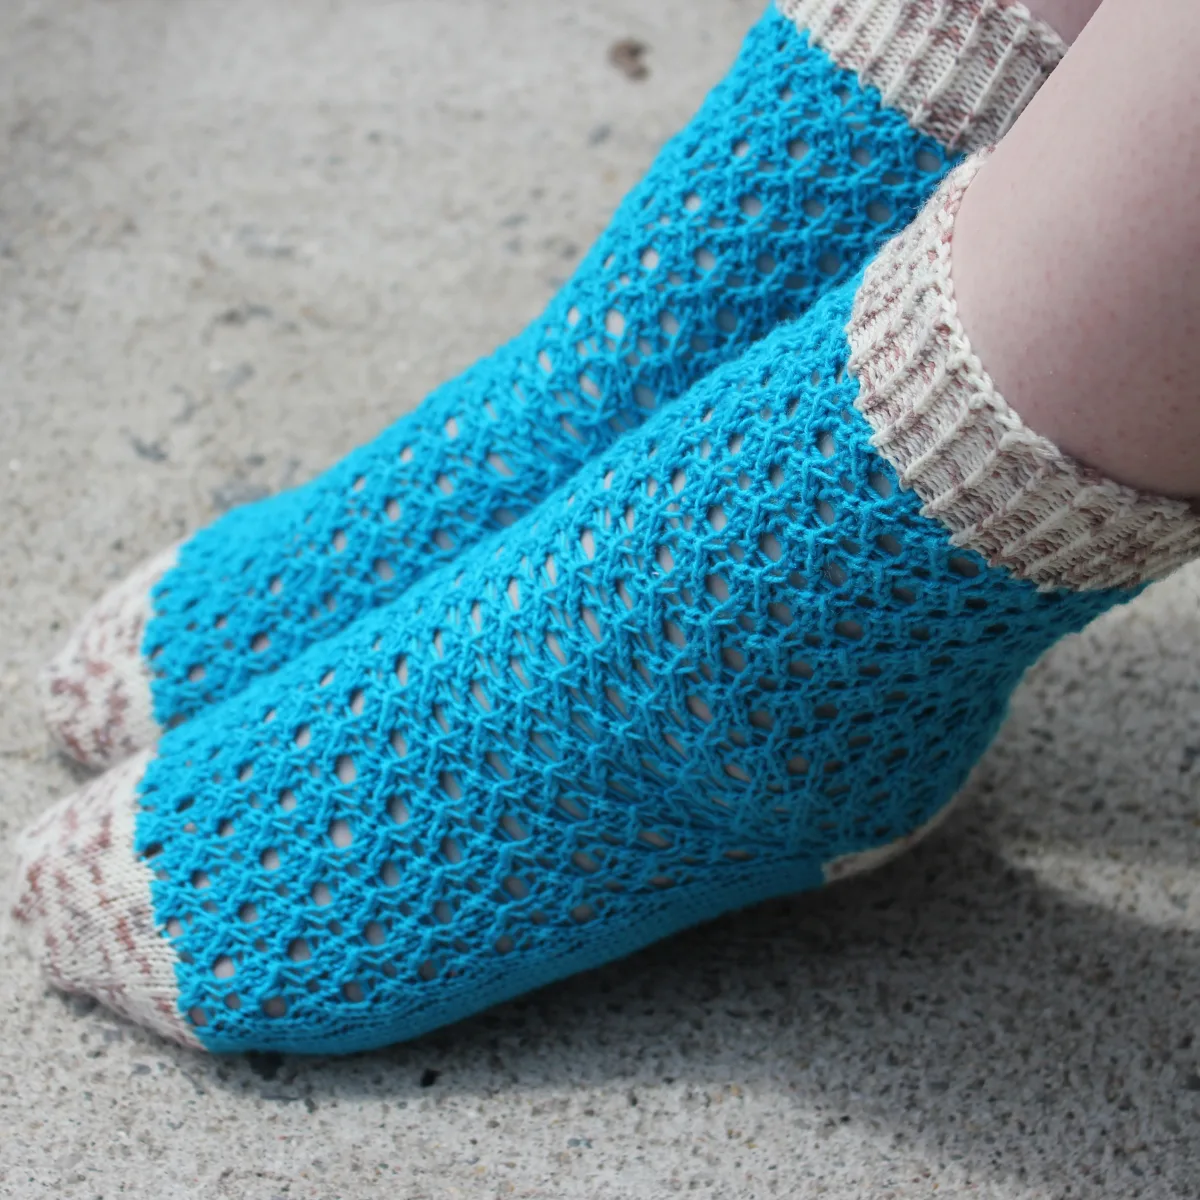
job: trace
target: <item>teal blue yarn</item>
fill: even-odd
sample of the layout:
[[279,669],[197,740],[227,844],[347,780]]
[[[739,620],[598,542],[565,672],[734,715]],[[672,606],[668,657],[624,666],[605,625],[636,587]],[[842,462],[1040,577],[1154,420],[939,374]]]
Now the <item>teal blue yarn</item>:
[[950,165],[937,141],[922,135],[772,9],[751,30],[735,65],[684,130],[668,143],[561,292],[523,334],[430,395],[420,407],[308,485],[231,514],[191,538],[156,591],[143,648],[152,665],[154,715],[167,728],[237,691],[411,586],[421,575],[524,514],[618,437],[785,320],[804,312],[823,291],[854,275],[886,237],[905,226]]
[[209,1049],[347,1053],[410,1038],[536,986],[616,958],[725,910],[820,885],[839,857],[890,844],[924,826],[947,805],[994,734],[1021,673],[1047,647],[1128,594],[1039,591],[956,546],[873,450],[846,364],[853,279],[710,376],[596,458],[538,508],[335,637],[164,737],[143,781],[136,845],[154,870],[153,905],[178,954],[179,1009]]

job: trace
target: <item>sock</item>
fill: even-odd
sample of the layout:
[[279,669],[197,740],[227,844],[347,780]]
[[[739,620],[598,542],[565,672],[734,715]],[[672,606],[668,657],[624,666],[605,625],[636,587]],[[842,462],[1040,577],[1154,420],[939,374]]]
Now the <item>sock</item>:
[[735,65],[686,129],[667,145],[568,284],[523,334],[431,395],[418,409],[305,487],[232,513],[147,565],[90,612],[47,674],[44,686],[46,723],[68,753],[93,766],[111,763],[351,623],[369,608],[393,600],[427,571],[515,521],[616,439],[779,323],[802,312],[825,290],[850,278],[889,235],[906,225],[959,151],[991,141],[1012,120],[1064,51],[1061,41],[1020,6],[985,0],[949,5],[888,0],[791,0],[753,27]]
[[16,906],[54,983],[89,994],[180,1041],[218,1051],[348,1052],[406,1039],[739,906],[834,881],[890,858],[937,823],[1001,721],[1010,692],[1042,650],[1200,549],[1200,521],[1185,504],[1124,489],[1067,459],[1010,411],[972,350],[955,311],[948,267],[954,214],[977,162],[969,160],[872,265],[610,448],[528,516],[236,697],[162,737],[156,757],[144,753],[53,810],[20,844],[22,891]]

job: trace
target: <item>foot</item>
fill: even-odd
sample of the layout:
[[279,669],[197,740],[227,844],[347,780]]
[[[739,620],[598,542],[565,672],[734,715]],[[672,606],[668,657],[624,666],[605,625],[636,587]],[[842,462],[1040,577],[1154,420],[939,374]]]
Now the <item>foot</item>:
[[[1048,646],[1200,548],[1200,521],[1184,504],[1141,496],[1084,471],[1023,426],[994,389],[957,324],[949,282],[949,231],[970,163],[855,285],[842,286],[607,451],[527,518],[228,702],[163,737],[156,756],[99,781],[49,815],[22,847],[24,890],[17,907],[57,984],[95,995],[182,1041],[216,1050],[352,1051],[405,1039],[552,980],[628,953],[685,926],[777,894],[817,887],[894,855],[937,822],[994,732],[1023,670]],[[174,956],[173,1006],[163,1007],[163,956]]]
[[788,0],[786,17],[772,9],[751,31],[736,64],[687,128],[668,144],[569,283],[525,333],[430,396],[421,407],[308,486],[231,514],[140,572],[89,613],[45,678],[46,720],[64,750],[91,766],[108,764],[344,628],[371,607],[393,600],[426,572],[527,512],[619,436],[859,269],[889,233],[904,227],[959,150],[992,138],[1013,118],[1063,51],[1058,39],[1021,9],[983,0],[916,17],[902,0],[830,4],[820,0]]

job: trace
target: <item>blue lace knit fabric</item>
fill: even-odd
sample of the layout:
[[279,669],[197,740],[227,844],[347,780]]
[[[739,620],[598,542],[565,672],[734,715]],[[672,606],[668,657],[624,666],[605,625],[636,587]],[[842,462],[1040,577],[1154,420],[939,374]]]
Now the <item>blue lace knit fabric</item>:
[[806,310],[821,292],[854,274],[885,238],[904,226],[940,180],[949,163],[941,148],[815,47],[792,23],[771,9],[752,30],[735,65],[685,130],[669,142],[566,286],[524,333],[434,393],[416,410],[308,485],[231,514],[190,539],[157,589],[143,647],[152,667],[155,716],[166,727],[235,692],[374,607],[397,597],[421,575],[485,535],[510,525],[616,439],[779,323]]
[[155,873],[153,905],[178,954],[179,1009],[212,1050],[352,1051],[405,1039],[567,974],[608,961],[721,911],[822,884],[845,856],[888,845],[923,827],[949,802],[993,734],[1022,671],[1049,645],[1127,594],[1042,592],[956,547],[872,449],[846,363],[852,281],[700,383],[597,458],[539,508],[272,675],[165,736],[144,777],[136,843]]

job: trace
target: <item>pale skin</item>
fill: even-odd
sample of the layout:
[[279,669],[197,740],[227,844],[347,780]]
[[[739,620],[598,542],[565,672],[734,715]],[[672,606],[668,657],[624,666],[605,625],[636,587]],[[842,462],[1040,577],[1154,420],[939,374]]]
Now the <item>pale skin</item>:
[[1101,0],[1031,0],[1026,0],[1026,7],[1035,15],[1047,23],[1068,43],[1073,43],[1098,7]]
[[1078,33],[1069,53],[979,173],[962,202],[953,245],[953,277],[961,318],[974,348],[1012,409],[1065,452],[1119,482],[1162,495],[1200,498],[1200,287],[1195,268],[1200,262],[1200,8],[1193,0],[1042,0],[1030,7],[1068,40]]

